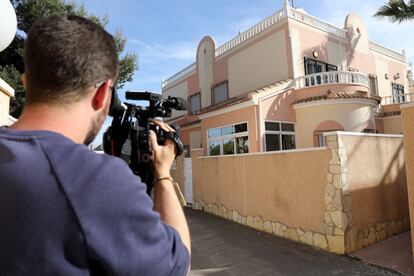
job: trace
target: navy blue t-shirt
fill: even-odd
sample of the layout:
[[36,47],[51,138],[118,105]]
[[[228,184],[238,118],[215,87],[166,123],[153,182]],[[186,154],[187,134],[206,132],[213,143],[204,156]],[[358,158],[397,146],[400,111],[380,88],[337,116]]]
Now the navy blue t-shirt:
[[187,250],[176,231],[161,221],[158,213],[153,211],[153,203],[146,193],[146,187],[121,159],[101,154],[97,154],[57,133],[45,131],[22,131],[5,128],[0,129],[0,275],[171,275],[185,275],[188,269],[190,257]]

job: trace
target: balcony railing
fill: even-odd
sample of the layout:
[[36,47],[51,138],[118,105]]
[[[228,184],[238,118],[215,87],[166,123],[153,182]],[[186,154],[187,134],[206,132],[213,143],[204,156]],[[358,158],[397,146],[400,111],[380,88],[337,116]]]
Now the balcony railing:
[[346,39],[346,35],[347,31],[343,29],[329,23],[296,9],[289,7],[288,8],[289,18],[293,18],[301,22],[326,32],[341,37],[341,38]]
[[401,94],[383,97],[381,101],[381,105],[398,104],[408,103],[414,101],[414,93],[404,93],[406,94]]
[[330,72],[325,72],[307,75],[299,77],[294,80],[295,88],[298,89],[323,85],[336,84],[348,84],[361,85],[368,86],[368,79],[366,75],[361,73],[356,72],[338,71],[328,71]]
[[299,10],[286,6],[252,27],[245,31],[240,34],[216,49],[216,58],[247,40],[259,33],[271,27],[283,19],[287,17],[295,19],[301,22],[319,29],[331,34],[333,34],[345,39],[347,31],[303,12]]
[[215,52],[216,57],[221,55],[233,48],[237,46],[245,41],[271,27],[286,17],[287,15],[286,9],[283,8],[247,30],[241,33],[229,41],[217,48]]

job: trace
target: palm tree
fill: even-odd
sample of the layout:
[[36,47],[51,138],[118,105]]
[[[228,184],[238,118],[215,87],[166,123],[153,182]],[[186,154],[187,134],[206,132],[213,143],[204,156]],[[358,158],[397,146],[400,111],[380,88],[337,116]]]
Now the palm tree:
[[388,0],[388,3],[379,8],[379,10],[375,13],[374,17],[381,18],[388,17],[389,21],[401,23],[402,21],[409,20],[413,20],[414,18],[414,0],[409,0],[408,4],[403,0]]

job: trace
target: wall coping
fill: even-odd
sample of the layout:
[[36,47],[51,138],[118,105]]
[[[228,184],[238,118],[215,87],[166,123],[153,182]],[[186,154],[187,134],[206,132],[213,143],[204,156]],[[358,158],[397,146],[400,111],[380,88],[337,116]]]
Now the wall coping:
[[324,99],[313,101],[294,104],[292,105],[294,109],[295,110],[299,109],[312,107],[325,105],[346,104],[356,104],[375,107],[377,106],[375,102],[375,100],[368,98],[343,98],[337,99],[333,98],[335,99]]
[[409,102],[411,103],[408,103],[400,105],[400,109],[411,108],[409,107],[414,107],[414,102]]
[[205,156],[201,156],[197,158],[203,159],[214,158],[236,157],[241,156],[247,156],[264,155],[277,154],[292,153],[305,152],[322,151],[327,149],[327,147],[314,147],[310,148],[297,149],[289,150],[278,151],[262,152],[258,152],[241,154],[223,155]]
[[14,97],[15,91],[13,88],[2,79],[0,77],[0,92],[2,92],[8,96],[10,97]]
[[375,137],[394,138],[403,138],[403,135],[393,134],[379,134],[369,133],[353,132],[339,131],[335,131],[333,132],[329,132],[323,133],[323,136],[343,135],[344,136],[356,136]]

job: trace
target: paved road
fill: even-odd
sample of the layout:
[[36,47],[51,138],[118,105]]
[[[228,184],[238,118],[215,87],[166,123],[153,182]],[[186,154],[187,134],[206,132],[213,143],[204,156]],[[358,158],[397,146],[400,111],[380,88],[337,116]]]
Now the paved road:
[[337,255],[315,249],[309,246],[279,238],[203,212],[187,209],[186,212],[192,237],[192,267],[191,276],[209,275],[235,275],[240,276],[249,275],[401,275],[393,271],[376,267],[352,258]]

